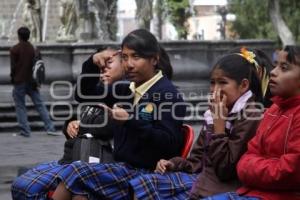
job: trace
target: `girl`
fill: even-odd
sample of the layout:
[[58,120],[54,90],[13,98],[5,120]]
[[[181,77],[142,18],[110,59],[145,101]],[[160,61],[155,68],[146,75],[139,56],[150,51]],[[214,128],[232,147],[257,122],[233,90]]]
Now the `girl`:
[[[76,140],[79,133],[79,128],[80,122],[75,118],[66,121],[62,131],[67,139],[64,146],[64,153],[62,158],[58,161],[54,161],[46,163],[41,164],[29,170],[24,174],[16,178],[13,183],[11,188],[12,190],[12,196],[14,200],[31,199],[46,199],[46,192],[50,189],[57,187],[57,182],[55,182],[55,178],[58,172],[63,169],[65,164],[70,164],[73,160],[73,145]],[[107,59],[105,65],[103,72],[97,78],[98,80],[101,79],[104,85],[110,85],[119,80],[123,79],[125,71],[121,64],[121,56],[115,47],[108,47],[109,51],[115,55]],[[82,65],[86,66],[87,62]]]
[[239,178],[243,184],[243,187],[239,188],[236,193],[228,193],[208,198],[209,199],[234,199],[249,199],[278,200],[286,199],[295,200],[300,199],[300,141],[300,50],[300,46],[287,46],[285,49],[279,52],[277,57],[276,66],[271,72],[269,88],[273,96],[272,101],[275,103],[267,110],[254,138],[248,144],[248,150],[241,158],[237,166],[237,172]]
[[[111,115],[117,123],[114,129],[114,158],[121,163],[109,164],[90,164],[79,162],[74,162],[66,168],[60,173],[60,178],[62,182],[58,187],[53,195],[53,199],[71,199],[73,195],[77,198],[84,199],[94,197],[108,199],[126,199],[130,197],[128,180],[142,173],[148,172],[154,169],[157,161],[162,158],[170,158],[179,154],[183,144],[183,134],[181,133],[182,119],[185,114],[185,106],[183,106],[183,101],[175,87],[163,73],[162,69],[166,68],[161,64],[167,60],[162,60],[162,50],[154,36],[148,31],[142,29],[138,29],[130,33],[124,39],[122,43],[122,63],[126,70],[128,79],[131,81],[130,86],[121,84],[115,87],[115,92],[120,97],[117,100],[110,90],[105,98],[107,105],[119,104],[112,106],[113,108],[106,107],[111,113]],[[80,85],[81,89],[79,92],[86,96],[91,95],[102,95],[104,91],[99,89],[91,79],[82,79]],[[135,112],[128,112],[118,105],[126,103],[133,108]],[[124,99],[121,103],[119,99]],[[99,62],[100,67],[103,65]]]
[[130,181],[131,187],[135,194],[136,199],[196,199],[225,191],[229,191],[239,186],[235,168],[240,157],[246,150],[246,144],[254,135],[262,113],[255,107],[256,99],[262,99],[262,93],[260,83],[256,69],[260,68],[254,59],[255,54],[244,49],[242,53],[226,55],[217,62],[211,73],[211,83],[210,90],[212,94],[210,109],[205,112],[204,116],[205,122],[202,130],[188,158],[175,157],[169,160],[162,159],[157,163],[156,170],[159,174],[148,174],[142,175]]

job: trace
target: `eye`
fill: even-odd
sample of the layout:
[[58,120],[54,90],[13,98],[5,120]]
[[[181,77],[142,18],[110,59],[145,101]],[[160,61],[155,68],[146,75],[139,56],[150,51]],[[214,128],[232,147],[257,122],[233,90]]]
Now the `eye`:
[[133,54],[133,59],[135,59],[136,60],[141,58],[140,55],[136,54]]
[[109,64],[113,63],[113,60],[111,59],[110,58],[107,62],[107,64]]
[[281,70],[283,71],[287,71],[289,69],[289,65],[284,63],[281,65],[280,66]]
[[124,61],[128,61],[128,56],[123,54],[122,55],[122,60]]
[[226,82],[228,81],[221,80],[220,79],[219,84],[223,85],[228,83]]

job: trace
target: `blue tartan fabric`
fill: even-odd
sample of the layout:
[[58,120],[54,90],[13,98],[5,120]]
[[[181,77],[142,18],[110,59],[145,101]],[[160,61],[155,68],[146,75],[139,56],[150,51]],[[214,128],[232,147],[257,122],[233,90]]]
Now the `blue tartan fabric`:
[[202,199],[203,200],[259,200],[259,198],[246,196],[241,196],[234,192],[227,192],[229,193],[224,193],[212,196]]
[[59,177],[69,190],[74,194],[87,196],[91,199],[111,199],[116,200],[120,199],[124,200],[128,199],[132,199],[132,194],[130,190],[129,180],[134,178],[140,175],[145,173],[149,173],[150,171],[143,169],[134,168],[127,164],[123,163],[111,163],[95,164],[97,163],[89,164],[81,161],[77,161],[67,166],[64,170],[60,172]]
[[58,183],[57,180],[57,176],[60,171],[64,169],[65,165],[60,165],[57,161],[53,161],[48,163],[43,163],[29,170],[22,175],[16,178],[12,184],[11,188],[12,196],[13,200],[47,200],[47,192],[52,189],[56,188]]
[[160,174],[147,174],[141,175],[129,181],[133,189],[135,197],[139,200],[161,200],[165,199],[172,200],[177,200],[188,199],[191,188],[197,177],[197,174],[191,174],[180,172],[176,172],[174,173],[167,173],[162,175]]

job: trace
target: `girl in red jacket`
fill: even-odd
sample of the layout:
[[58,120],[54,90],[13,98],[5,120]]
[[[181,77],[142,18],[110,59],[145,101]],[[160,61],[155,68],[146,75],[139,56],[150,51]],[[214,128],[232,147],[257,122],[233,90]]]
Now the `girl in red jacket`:
[[211,200],[242,199],[281,200],[296,200],[300,199],[300,46],[288,46],[279,52],[275,68],[271,71],[271,75],[269,85],[271,92],[274,96],[272,99],[273,105],[265,112],[264,117],[257,131],[256,135],[248,144],[248,150],[241,158],[237,166],[237,170],[239,178],[244,185],[234,193],[227,193],[207,198]]

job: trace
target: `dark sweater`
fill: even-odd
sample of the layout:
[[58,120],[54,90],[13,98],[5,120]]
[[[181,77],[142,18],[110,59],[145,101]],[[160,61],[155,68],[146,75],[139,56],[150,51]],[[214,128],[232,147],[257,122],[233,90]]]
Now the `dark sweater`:
[[34,53],[34,48],[31,44],[30,42],[24,42],[22,41],[17,44],[10,49],[11,70],[11,82],[14,84],[20,84],[26,82],[28,82],[32,80],[32,69],[34,61],[35,51]]
[[[182,119],[185,115],[186,107],[182,105],[177,105],[174,109],[173,116],[171,108],[177,103],[183,103],[182,99],[174,85],[168,79],[164,77],[155,83],[143,96],[137,105],[131,107],[134,95],[130,91],[128,83],[114,83],[112,87],[107,88],[107,93],[103,95],[105,90],[103,85],[99,84],[99,70],[97,66],[93,64],[91,56],[83,65],[82,74],[96,74],[96,77],[90,77],[82,78],[80,84],[80,91],[78,86],[75,93],[76,100],[80,102],[94,102],[97,100],[105,103],[111,107],[114,103],[128,104],[123,108],[127,108],[131,118],[122,125],[117,125],[113,127],[114,137],[114,155],[116,160],[129,163],[135,167],[153,169],[160,158],[168,159],[179,155],[183,145],[183,135],[181,131],[182,120],[175,120],[174,115]],[[154,108],[153,112],[149,112],[144,108],[151,103]],[[92,99],[86,99],[92,95],[99,95]],[[118,96],[113,95],[113,90]],[[80,96],[79,92],[85,96]],[[162,106],[161,110],[158,106]]]

